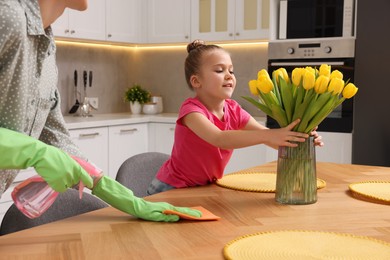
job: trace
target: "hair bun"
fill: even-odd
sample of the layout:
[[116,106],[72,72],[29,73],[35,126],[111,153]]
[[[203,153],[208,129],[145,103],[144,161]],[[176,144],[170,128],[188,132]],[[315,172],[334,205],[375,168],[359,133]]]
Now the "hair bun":
[[200,40],[194,40],[194,41],[188,44],[187,47],[187,52],[189,53],[193,50],[197,49],[198,48],[206,45],[204,41]]

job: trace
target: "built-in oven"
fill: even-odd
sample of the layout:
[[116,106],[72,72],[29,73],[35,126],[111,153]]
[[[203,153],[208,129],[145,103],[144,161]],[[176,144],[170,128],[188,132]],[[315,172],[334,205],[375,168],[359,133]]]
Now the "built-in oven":
[[[269,52],[268,69],[269,73],[279,68],[284,67],[290,74],[295,67],[304,67],[309,66],[319,68],[321,64],[326,64],[331,65],[331,70],[338,70],[343,73],[344,79],[354,82],[354,69],[355,39],[351,38],[342,38],[336,39],[325,38],[321,39],[303,39],[269,42]],[[319,126],[318,131],[352,133],[353,121],[353,98],[346,100],[325,119]],[[278,128],[279,126],[275,120],[267,115],[267,126],[270,128]]]

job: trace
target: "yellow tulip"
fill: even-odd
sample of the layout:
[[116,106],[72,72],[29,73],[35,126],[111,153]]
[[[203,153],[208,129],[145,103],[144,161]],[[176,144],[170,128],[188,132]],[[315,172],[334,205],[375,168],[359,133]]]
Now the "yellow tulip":
[[357,93],[358,89],[353,83],[348,83],[345,87],[342,93],[343,97],[347,99],[351,98],[352,97]]
[[306,70],[314,74],[315,75],[316,74],[316,70],[313,68],[308,66],[304,68],[306,69],[304,70]]
[[334,70],[330,75],[331,80],[332,78],[336,78],[343,79],[343,74],[338,70]]
[[280,71],[284,80],[288,83],[289,83],[290,79],[289,80],[289,76],[285,68],[279,68],[278,70]]
[[282,77],[283,79],[283,74],[281,70],[277,69],[278,70],[274,70],[272,73],[272,78],[276,80],[275,81],[279,84],[279,77]]
[[334,92],[331,94],[335,95],[340,94],[343,89],[344,85],[344,80],[343,80],[339,78],[332,78],[330,81],[328,89],[329,92]]
[[258,75],[257,73],[258,79],[262,76],[263,76],[263,75],[268,77],[269,78],[270,77],[267,70],[263,69],[259,71],[258,70]]
[[258,93],[257,84],[257,80],[250,80],[248,84],[249,84],[249,89],[252,94],[256,96],[260,93]]
[[[347,99],[354,97],[359,89],[353,84],[343,80],[343,74],[337,70],[331,71],[331,66],[323,63],[318,69],[311,67],[302,67],[293,69],[290,79],[285,68],[280,68],[274,71],[271,76],[265,69],[258,71],[258,78],[248,82],[250,92],[256,97],[243,97],[248,101],[269,116],[275,119],[281,127],[285,127],[297,118],[301,119],[300,123],[294,127],[293,131],[305,133],[309,133],[317,126],[338,106]],[[280,82],[286,81],[289,84],[277,84],[281,76],[284,80]]]
[[274,87],[273,84],[272,80],[268,77],[264,75],[262,75],[257,81],[257,88],[262,92],[265,94],[269,93],[273,88]]
[[323,75],[324,76],[329,77],[331,73],[331,66],[326,64],[322,64],[319,69],[319,75]]
[[303,68],[295,68],[292,72],[292,81],[295,86],[298,86],[301,82],[303,76],[305,72],[305,69]]
[[303,81],[302,86],[303,84],[304,89],[308,90],[314,87],[315,81],[315,75],[313,71],[308,69],[305,69],[306,71],[303,76]]
[[316,80],[315,84],[314,89],[316,93],[321,94],[325,92],[327,90],[329,81],[330,80],[329,77],[328,77],[324,75],[320,75]]

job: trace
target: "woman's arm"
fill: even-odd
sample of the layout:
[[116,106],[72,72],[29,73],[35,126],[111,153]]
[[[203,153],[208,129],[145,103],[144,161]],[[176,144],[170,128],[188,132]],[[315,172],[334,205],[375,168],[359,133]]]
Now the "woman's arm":
[[83,11],[87,9],[88,5],[88,0],[58,0],[52,1],[54,0],[39,0],[42,21],[44,28],[46,28],[56,21],[63,13],[66,7],[67,8],[74,9],[74,10]]

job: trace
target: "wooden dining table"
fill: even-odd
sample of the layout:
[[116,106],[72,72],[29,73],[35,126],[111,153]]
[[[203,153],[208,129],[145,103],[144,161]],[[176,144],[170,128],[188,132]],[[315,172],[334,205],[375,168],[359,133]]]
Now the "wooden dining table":
[[[202,206],[218,216],[220,220],[210,221],[195,221],[183,220],[173,223],[154,222],[141,220],[109,207],[66,219],[6,235],[0,237],[0,259],[202,259],[223,259],[223,248],[229,242],[241,236],[261,232],[291,230],[302,230],[344,233],[372,238],[390,242],[390,205],[356,197],[347,189],[350,183],[372,180],[390,181],[390,168],[383,167],[317,162],[317,177],[326,181],[326,187],[318,190],[318,202],[307,205],[285,205],[275,202],[275,193],[267,193],[240,191],[212,184],[205,186],[172,190],[144,198],[150,201],[165,201],[178,206]],[[261,172],[276,172],[276,162],[270,162],[250,169]]]

